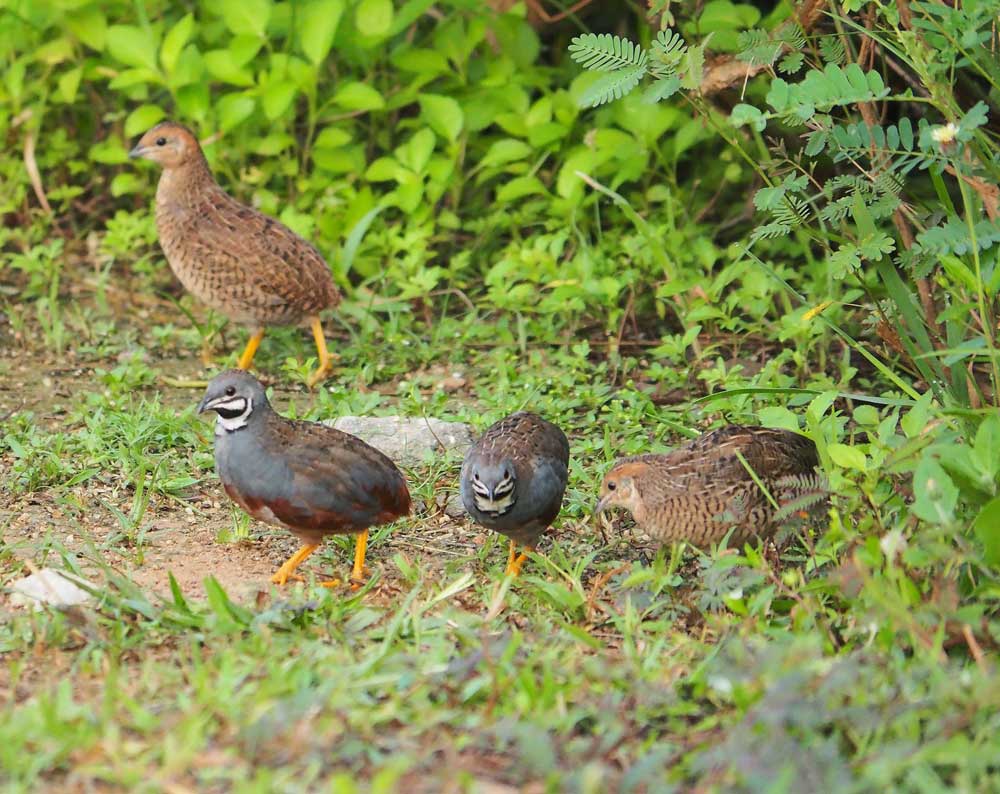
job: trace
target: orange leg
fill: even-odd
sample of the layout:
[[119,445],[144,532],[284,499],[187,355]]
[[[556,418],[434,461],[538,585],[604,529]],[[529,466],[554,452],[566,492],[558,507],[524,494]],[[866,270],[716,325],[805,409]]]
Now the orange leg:
[[287,560],[271,578],[271,582],[280,586],[286,584],[289,579],[297,580],[301,581],[303,578],[294,573],[297,567],[314,552],[320,547],[316,544],[304,544]]
[[531,550],[528,546],[525,551],[516,556],[516,546],[514,541],[510,541],[508,562],[505,575],[509,575],[518,576],[525,561],[528,559],[527,552]]
[[332,369],[332,361],[326,345],[325,338],[321,322],[318,317],[313,317],[310,322],[313,336],[316,345],[319,365],[317,370],[308,378],[307,385],[311,388],[324,380]]
[[252,363],[255,355],[264,336],[265,332],[264,328],[258,328],[251,336],[243,353],[238,362],[237,367],[242,370],[248,370]]
[[351,581],[356,584],[360,584],[364,582],[366,568],[365,563],[368,535],[367,529],[357,535],[356,543],[354,564],[351,576]]

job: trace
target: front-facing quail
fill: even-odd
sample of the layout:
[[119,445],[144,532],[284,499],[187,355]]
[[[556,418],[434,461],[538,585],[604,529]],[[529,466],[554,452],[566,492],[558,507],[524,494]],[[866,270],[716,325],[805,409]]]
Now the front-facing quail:
[[267,327],[310,323],[320,364],[308,381],[313,386],[329,373],[331,366],[319,313],[338,304],[340,297],[327,264],[316,248],[278,221],[233,199],[215,181],[196,136],[186,127],[169,121],[160,123],[144,134],[129,156],[151,160],[164,168],[157,186],[155,212],[159,240],[170,267],[186,289],[204,303],[238,323],[251,327],[252,333],[237,367],[248,370]]
[[819,472],[817,451],[813,441],[789,430],[730,425],[702,435],[668,454],[647,454],[622,459],[604,476],[595,513],[618,505],[632,513],[638,527],[653,539],[664,543],[683,541],[702,548],[722,540],[731,528],[736,528],[730,542],[739,544],[753,537],[769,538],[784,521],[798,513],[809,512],[825,499],[825,484]]
[[569,445],[562,429],[532,413],[518,411],[492,425],[466,454],[460,476],[460,493],[465,508],[476,522],[508,537],[510,541],[507,574],[517,575],[527,557],[526,553],[516,554],[517,543],[531,551],[540,536],[552,523],[560,511],[568,477]]
[[295,568],[318,548],[326,534],[357,534],[352,582],[363,581],[368,527],[389,523],[410,513],[411,500],[403,475],[388,457],[356,437],[319,423],[285,419],[272,409],[261,384],[252,374],[239,370],[228,370],[218,375],[209,384],[197,412],[216,412],[215,443],[216,472],[228,496],[251,516],[266,523],[288,529],[302,541],[302,547],[278,569],[271,581],[281,586],[294,577]]

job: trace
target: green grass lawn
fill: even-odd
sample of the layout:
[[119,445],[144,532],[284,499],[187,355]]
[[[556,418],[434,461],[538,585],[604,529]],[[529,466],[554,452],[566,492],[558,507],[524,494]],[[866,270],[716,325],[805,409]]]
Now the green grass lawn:
[[[571,437],[571,476],[563,513],[519,580],[503,582],[503,540],[441,513],[455,487],[460,458],[431,459],[406,473],[418,508],[412,518],[375,533],[368,561],[374,576],[360,592],[299,584],[277,591],[265,578],[296,543],[286,534],[249,523],[229,506],[212,471],[211,424],[193,414],[201,391],[164,385],[203,375],[194,355],[198,340],[187,327],[158,322],[172,310],[166,302],[151,313],[133,309],[88,341],[92,321],[75,320],[80,345],[57,357],[35,324],[26,323],[20,345],[1,359],[4,404],[2,580],[8,585],[36,565],[76,569],[97,585],[95,605],[34,613],[5,609],[0,639],[3,654],[0,762],[8,791],[805,791],[942,790],[989,791],[1000,782],[995,762],[1000,694],[991,655],[995,629],[945,574],[925,584],[916,575],[951,538],[928,532],[893,557],[884,543],[898,495],[858,488],[831,466],[835,493],[830,514],[776,557],[751,548],[699,554],[643,546],[622,518],[602,525],[590,515],[600,475],[617,455],[670,448],[688,433],[720,420],[753,421],[756,395],[738,391],[744,380],[730,375],[731,396],[713,403],[656,404],[665,385],[650,378],[651,356],[607,355],[557,329],[521,344],[502,323],[487,328],[476,318],[442,320],[433,329],[396,317],[377,341],[341,334],[337,375],[315,394],[294,383],[309,371],[307,336],[279,331],[261,351],[258,367],[277,382],[273,403],[285,414],[324,419],[347,413],[400,413],[469,421],[479,430],[511,409],[532,408],[559,422]],[[351,541],[336,538],[305,567],[313,575],[346,572]],[[679,384],[716,365],[702,359],[674,376]],[[794,398],[804,422],[815,421],[815,399]],[[885,454],[872,431],[865,448],[870,456]],[[85,299],[66,314],[92,315]]]

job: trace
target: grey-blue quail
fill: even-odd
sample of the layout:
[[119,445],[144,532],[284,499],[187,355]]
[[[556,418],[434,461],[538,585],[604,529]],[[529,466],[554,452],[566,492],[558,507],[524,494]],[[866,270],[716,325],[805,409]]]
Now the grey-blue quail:
[[363,580],[368,528],[393,521],[410,513],[411,500],[403,475],[388,457],[356,437],[318,423],[285,419],[271,408],[261,383],[252,375],[242,370],[227,370],[210,381],[198,411],[216,412],[215,445],[216,471],[228,496],[255,519],[290,530],[304,544],[271,578],[275,584],[284,585],[301,562],[314,552],[327,534],[357,533],[352,582]]
[[568,477],[569,445],[562,429],[532,413],[516,412],[493,424],[466,454],[460,476],[460,492],[465,509],[477,523],[507,536],[510,540],[507,574],[517,575],[527,557],[526,552],[516,556],[517,543],[532,550],[539,537],[550,525],[560,511]]

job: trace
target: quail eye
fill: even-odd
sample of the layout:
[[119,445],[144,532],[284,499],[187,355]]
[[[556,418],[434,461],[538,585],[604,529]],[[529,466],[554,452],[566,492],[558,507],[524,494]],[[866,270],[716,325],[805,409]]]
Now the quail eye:
[[225,392],[226,396],[231,396],[235,395],[235,387],[231,386],[230,386],[225,389]]
[[613,481],[607,483],[607,487],[609,491],[613,491],[616,490],[617,484]]
[[479,481],[480,478],[477,471],[473,473],[473,478],[475,481]]
[[167,142],[165,137],[160,137],[155,140],[156,145],[161,147],[166,145],[166,141]]

